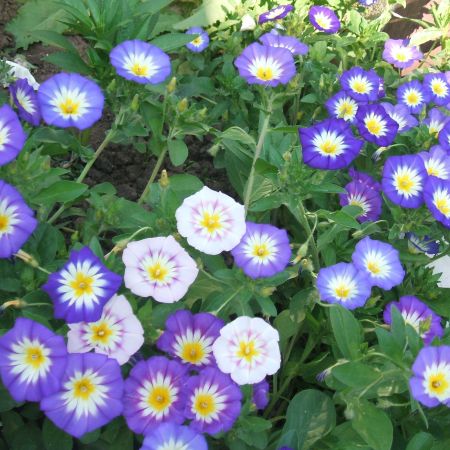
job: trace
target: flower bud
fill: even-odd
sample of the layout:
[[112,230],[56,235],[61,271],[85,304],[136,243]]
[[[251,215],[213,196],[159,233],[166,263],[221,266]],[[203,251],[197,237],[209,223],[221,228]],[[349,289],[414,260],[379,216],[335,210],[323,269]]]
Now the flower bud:
[[272,286],[265,286],[267,287],[263,287],[260,291],[261,296],[266,297],[270,297],[276,289],[276,287]]
[[177,108],[180,113],[182,113],[187,110],[189,105],[188,102],[187,98],[184,98],[178,103]]
[[252,16],[248,15],[250,14],[245,14],[242,18],[242,22],[241,26],[240,31],[251,31],[255,29],[256,27],[256,23]]
[[174,92],[176,88],[176,84],[177,80],[176,77],[172,77],[172,78],[168,84],[167,87],[167,92],[170,94]]
[[167,172],[164,168],[161,173],[161,177],[160,178],[159,183],[162,188],[166,188],[169,186],[170,182]]
[[135,112],[138,111],[139,107],[139,95],[137,94],[135,94],[131,103],[131,110]]

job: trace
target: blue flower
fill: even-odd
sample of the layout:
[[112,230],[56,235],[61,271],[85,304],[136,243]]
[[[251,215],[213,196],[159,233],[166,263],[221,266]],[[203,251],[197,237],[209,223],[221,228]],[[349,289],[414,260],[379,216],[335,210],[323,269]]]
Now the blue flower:
[[358,129],[362,137],[369,142],[375,143],[376,145],[385,147],[393,143],[400,125],[390,117],[382,106],[375,104],[371,104],[369,105],[361,105],[356,116]]

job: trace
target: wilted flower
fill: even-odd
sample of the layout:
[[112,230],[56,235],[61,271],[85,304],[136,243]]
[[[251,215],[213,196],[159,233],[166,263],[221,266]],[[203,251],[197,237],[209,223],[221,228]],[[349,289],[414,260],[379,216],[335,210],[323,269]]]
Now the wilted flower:
[[287,231],[268,224],[259,224],[251,222],[246,222],[246,232],[239,244],[231,251],[235,261],[235,264],[243,270],[245,274],[252,278],[269,277],[274,275],[284,270],[290,261],[291,251]]
[[214,342],[220,334],[220,330],[224,325],[224,321],[209,313],[203,313],[193,314],[189,311],[185,310],[179,310],[169,316],[166,322],[165,330],[159,338],[157,342],[157,347],[161,350],[168,353],[182,362],[189,365],[193,368],[201,368],[206,366],[215,364],[212,352],[212,346]]
[[144,342],[144,331],[140,322],[133,313],[131,306],[127,300],[123,295],[115,295],[106,303],[103,309],[101,318],[96,322],[84,322],[73,324],[69,324],[68,341],[67,347],[70,353],[84,353],[93,350],[97,353],[105,354],[110,358],[117,360],[120,365],[125,364],[129,360],[131,356],[137,352]]
[[450,101],[450,85],[444,73],[432,73],[424,75],[423,83],[424,89],[429,95],[432,102],[439,106],[447,105]]
[[308,50],[308,46],[300,41],[296,38],[292,36],[284,36],[277,33],[269,32],[271,33],[266,33],[259,38],[263,45],[274,47],[278,47],[287,49],[294,55],[303,55],[307,54]]
[[361,102],[373,101],[377,100],[379,96],[380,78],[374,70],[366,71],[357,66],[346,71],[341,75],[340,82],[343,89],[345,91],[354,99]]
[[426,347],[421,349],[412,367],[413,375],[410,381],[410,387],[413,398],[428,407],[434,407],[443,404],[450,407],[450,346],[446,346],[442,345],[437,347]]
[[198,34],[198,36],[189,43],[185,46],[193,52],[197,53],[201,52],[208,47],[210,39],[208,33],[200,27],[190,27],[186,32],[186,34]]
[[146,83],[157,84],[162,82],[170,75],[171,69],[171,65],[169,56],[159,48],[151,44],[140,40],[129,40],[123,42],[115,47],[110,54],[110,60],[119,75],[129,80],[142,84],[148,84]]
[[177,222],[178,233],[185,237],[190,245],[198,250],[208,254],[216,255],[224,251],[228,251],[235,247],[240,241],[246,230],[244,206],[238,203],[229,196],[221,192],[214,191],[205,186],[198,192],[184,199],[182,205],[177,209],[175,214]]
[[430,344],[434,337],[442,337],[443,333],[443,329],[441,325],[441,318],[436,314],[424,303],[414,296],[404,296],[399,299],[399,302],[391,302],[387,304],[383,314],[384,322],[390,325],[392,321],[392,308],[396,308],[402,316],[406,324],[410,324],[423,339],[425,344]]
[[312,6],[309,11],[309,18],[312,25],[317,29],[326,33],[332,34],[337,32],[340,28],[340,22],[337,16],[333,10],[327,7],[323,6]]
[[78,251],[74,250],[70,253],[69,259],[59,271],[49,275],[47,283],[41,287],[51,298],[54,304],[54,314],[56,318],[65,319],[67,323],[86,322],[93,322],[99,320],[104,306],[117,291],[122,283],[122,277],[112,272],[105,267],[100,260],[87,246]]
[[335,118],[344,119],[345,121],[354,122],[359,105],[357,101],[344,91],[340,91],[332,97],[326,101],[325,105],[331,115],[335,117]]
[[423,197],[424,196],[425,203],[435,219],[442,223],[446,228],[450,228],[450,181],[430,176],[425,184]]
[[430,98],[429,94],[425,91],[421,83],[416,80],[414,80],[403,84],[398,87],[397,92],[397,98],[398,102],[407,106],[412,113],[419,114],[423,108],[424,105],[428,103]]
[[284,5],[280,5],[260,15],[258,20],[259,24],[266,23],[264,22],[272,21],[283,18],[291,11],[295,8],[291,5],[288,4]]
[[18,109],[18,114],[20,118],[35,126],[39,125],[41,118],[38,102],[37,95],[32,87],[26,79],[19,79],[13,84],[9,86],[9,90]]
[[342,119],[327,119],[307,128],[300,128],[299,133],[303,156],[304,163],[314,168],[333,170],[347,167],[358,155],[364,142],[355,138],[349,124]]
[[397,122],[391,118],[382,106],[375,104],[368,105],[361,105],[358,110],[356,117],[358,129],[362,137],[369,142],[372,142],[379,146],[389,146],[395,139],[399,126]]
[[407,68],[414,64],[414,62],[420,60],[423,56],[418,47],[409,45],[409,39],[386,39],[383,54],[383,59],[395,67],[400,68]]
[[317,286],[321,300],[330,303],[337,303],[350,310],[364,306],[371,293],[371,283],[367,275],[356,268],[353,264],[343,263],[339,263],[332,266],[320,269],[317,279]]
[[422,238],[411,232],[404,234],[408,241],[408,249],[410,252],[415,254],[420,253],[424,253],[433,256],[437,255],[439,252],[439,242],[433,240],[428,236],[426,235]]
[[83,130],[90,127],[101,118],[104,104],[104,97],[102,92],[98,85],[92,81],[78,74],[59,73],[53,76],[41,84],[37,94],[41,113],[44,120],[47,124],[57,126],[62,128],[73,127]]
[[30,236],[38,225],[37,221],[34,217],[34,213],[26,204],[20,193],[12,186],[0,179],[0,258],[8,258],[21,249]]
[[123,399],[124,405],[124,416],[128,426],[133,432],[146,435],[150,434],[155,427],[163,422],[183,423],[184,417],[185,397],[186,393],[185,388],[187,368],[179,363],[160,356],[154,356],[147,360],[141,361],[133,367],[125,384],[125,390]]
[[253,385],[252,401],[255,406],[257,410],[261,410],[265,409],[269,402],[269,393],[270,387],[268,381],[265,379],[260,382]]
[[169,450],[173,449],[188,450],[208,450],[208,446],[206,440],[203,435],[196,432],[190,427],[175,424],[170,422],[168,423],[162,423],[152,430],[149,433],[145,438],[142,446],[140,450]]
[[25,143],[26,137],[21,124],[16,114],[9,105],[5,104],[0,109],[0,166],[5,165],[14,160],[21,151]]
[[210,367],[201,371],[199,375],[190,377],[186,385],[187,397],[185,415],[188,419],[192,419],[190,425],[194,430],[205,433],[212,434],[229,431],[240,414],[242,394],[240,388],[231,379],[229,375],[223,373],[216,368]]
[[17,402],[30,401],[38,401],[58,391],[65,368],[67,352],[64,339],[39,323],[26,318],[17,318],[13,328],[0,337],[0,373],[2,381],[12,396]]
[[399,252],[392,245],[380,241],[374,240],[367,236],[356,245],[352,258],[355,267],[366,275],[371,285],[380,287],[388,291],[402,282],[405,275],[399,256]]
[[64,374],[61,379],[61,387],[59,391],[41,401],[40,408],[53,423],[67,433],[78,438],[89,432],[101,427],[122,414],[123,406],[122,402],[123,382],[121,371],[116,360],[110,359],[103,355],[89,353],[91,354],[71,354],[67,356],[67,366]]
[[296,75],[296,69],[294,59],[291,52],[285,48],[262,45],[255,42],[246,47],[240,56],[236,58],[235,65],[238,69],[240,76],[246,79],[249,84],[259,84],[274,87],[280,84],[286,84]]
[[425,180],[427,176],[425,168],[421,157],[417,155],[405,155],[403,156],[392,156],[387,159],[384,165],[382,183],[383,191],[388,198],[394,203],[407,208],[418,208],[423,202],[423,188]]
[[10,61],[5,61],[7,65],[11,67],[9,73],[16,79],[26,79],[31,86],[32,86],[35,91],[41,86],[37,82],[29,70],[29,69],[20,64],[16,62]]
[[240,316],[221,329],[220,336],[215,342],[213,346],[214,357],[220,370],[225,373],[229,373],[232,379],[239,385],[260,383],[267,375],[272,375],[280,369],[281,359],[279,345],[279,336],[278,331],[262,319]]

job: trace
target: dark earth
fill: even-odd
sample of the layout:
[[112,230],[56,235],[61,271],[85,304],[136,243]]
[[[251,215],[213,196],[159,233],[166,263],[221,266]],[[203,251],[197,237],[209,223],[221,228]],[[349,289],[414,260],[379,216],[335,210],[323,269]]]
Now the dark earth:
[[[112,144],[108,147],[96,162],[86,180],[86,184],[93,185],[103,182],[111,182],[117,189],[118,195],[133,201],[137,200],[144,189],[155,162],[155,158],[138,152],[131,147],[126,147]],[[225,171],[216,169],[210,156],[207,151],[211,144],[207,136],[203,141],[187,137],[186,142],[189,149],[189,158],[183,167],[174,168],[167,159],[161,167],[166,169],[169,174],[180,173],[186,170],[190,173],[196,175],[213,189],[220,190],[230,193],[230,188]],[[25,51],[21,52],[36,69],[33,73],[39,83],[44,81],[52,75],[59,72],[58,68],[42,59],[56,49],[40,44],[34,44]],[[5,26],[16,14],[18,7],[16,0],[0,0],[0,55],[14,48],[14,38],[4,30]],[[393,38],[403,38],[409,35],[418,26],[411,22],[394,17],[384,30]],[[407,0],[407,6],[396,10],[400,15],[412,18],[421,18],[426,10],[425,6],[430,0]],[[111,117],[106,113],[101,121],[95,125],[92,134],[91,144],[95,149],[102,140],[111,123]],[[77,48],[82,49],[85,44],[80,38],[72,37],[72,41]]]

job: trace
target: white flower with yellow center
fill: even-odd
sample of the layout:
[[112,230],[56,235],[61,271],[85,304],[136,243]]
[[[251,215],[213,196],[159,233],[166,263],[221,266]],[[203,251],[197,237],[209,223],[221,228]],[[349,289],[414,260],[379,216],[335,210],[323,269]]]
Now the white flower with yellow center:
[[450,218],[450,194],[447,188],[437,188],[433,193],[433,203],[437,210],[447,218]]
[[214,338],[210,336],[202,334],[200,329],[193,330],[189,327],[183,335],[175,335],[175,341],[173,345],[173,350],[176,356],[177,356],[184,362],[192,364],[196,366],[201,366],[209,363],[212,351],[212,345],[214,341]]
[[355,75],[349,79],[349,86],[351,90],[358,94],[366,94],[370,92],[373,88],[373,84],[363,75]]
[[53,97],[50,101],[50,103],[53,107],[53,111],[65,119],[72,119],[77,120],[79,119],[88,112],[91,105],[85,92],[76,87],[71,89],[65,86],[62,86],[59,91],[55,91]]
[[253,264],[261,264],[266,265],[270,263],[275,260],[278,252],[277,246],[277,242],[267,233],[261,234],[255,234],[247,238],[244,248],[242,250],[247,257],[251,260]]
[[377,137],[381,137],[387,135],[387,126],[386,122],[383,117],[378,114],[371,112],[365,116],[364,121],[365,126],[368,132],[373,135]]
[[315,151],[319,153],[323,156],[334,158],[344,153],[348,146],[344,135],[340,134],[335,131],[323,129],[320,133],[316,134],[312,141],[313,146]]
[[444,98],[449,95],[449,89],[448,84],[444,81],[438,78],[434,78],[431,82],[430,84],[431,90],[435,96]]
[[423,387],[426,394],[442,403],[448,401],[450,398],[450,364],[446,362],[442,362],[437,364],[435,363],[427,367],[424,374]]
[[314,18],[319,27],[325,30],[327,30],[331,28],[332,23],[331,19],[328,15],[323,12],[319,12],[314,15]]
[[206,385],[195,389],[194,393],[189,400],[191,407],[191,411],[197,421],[203,421],[208,424],[218,419],[221,413],[226,407],[225,401],[228,398],[218,392],[218,385]]
[[394,185],[398,193],[403,196],[407,198],[418,196],[422,190],[422,186],[423,180],[418,170],[411,166],[403,165],[404,166],[399,166],[393,175]]
[[334,110],[337,118],[341,118],[347,121],[353,121],[356,115],[358,108],[356,101],[348,97],[344,97],[339,99],[335,104]]
[[418,89],[413,88],[409,88],[404,91],[403,96],[404,101],[407,106],[411,107],[415,107],[421,104],[424,100],[422,92]]
[[10,203],[5,197],[4,199],[0,199],[0,238],[1,236],[13,233],[15,226],[20,223],[20,220],[17,213],[19,209],[15,205]]

